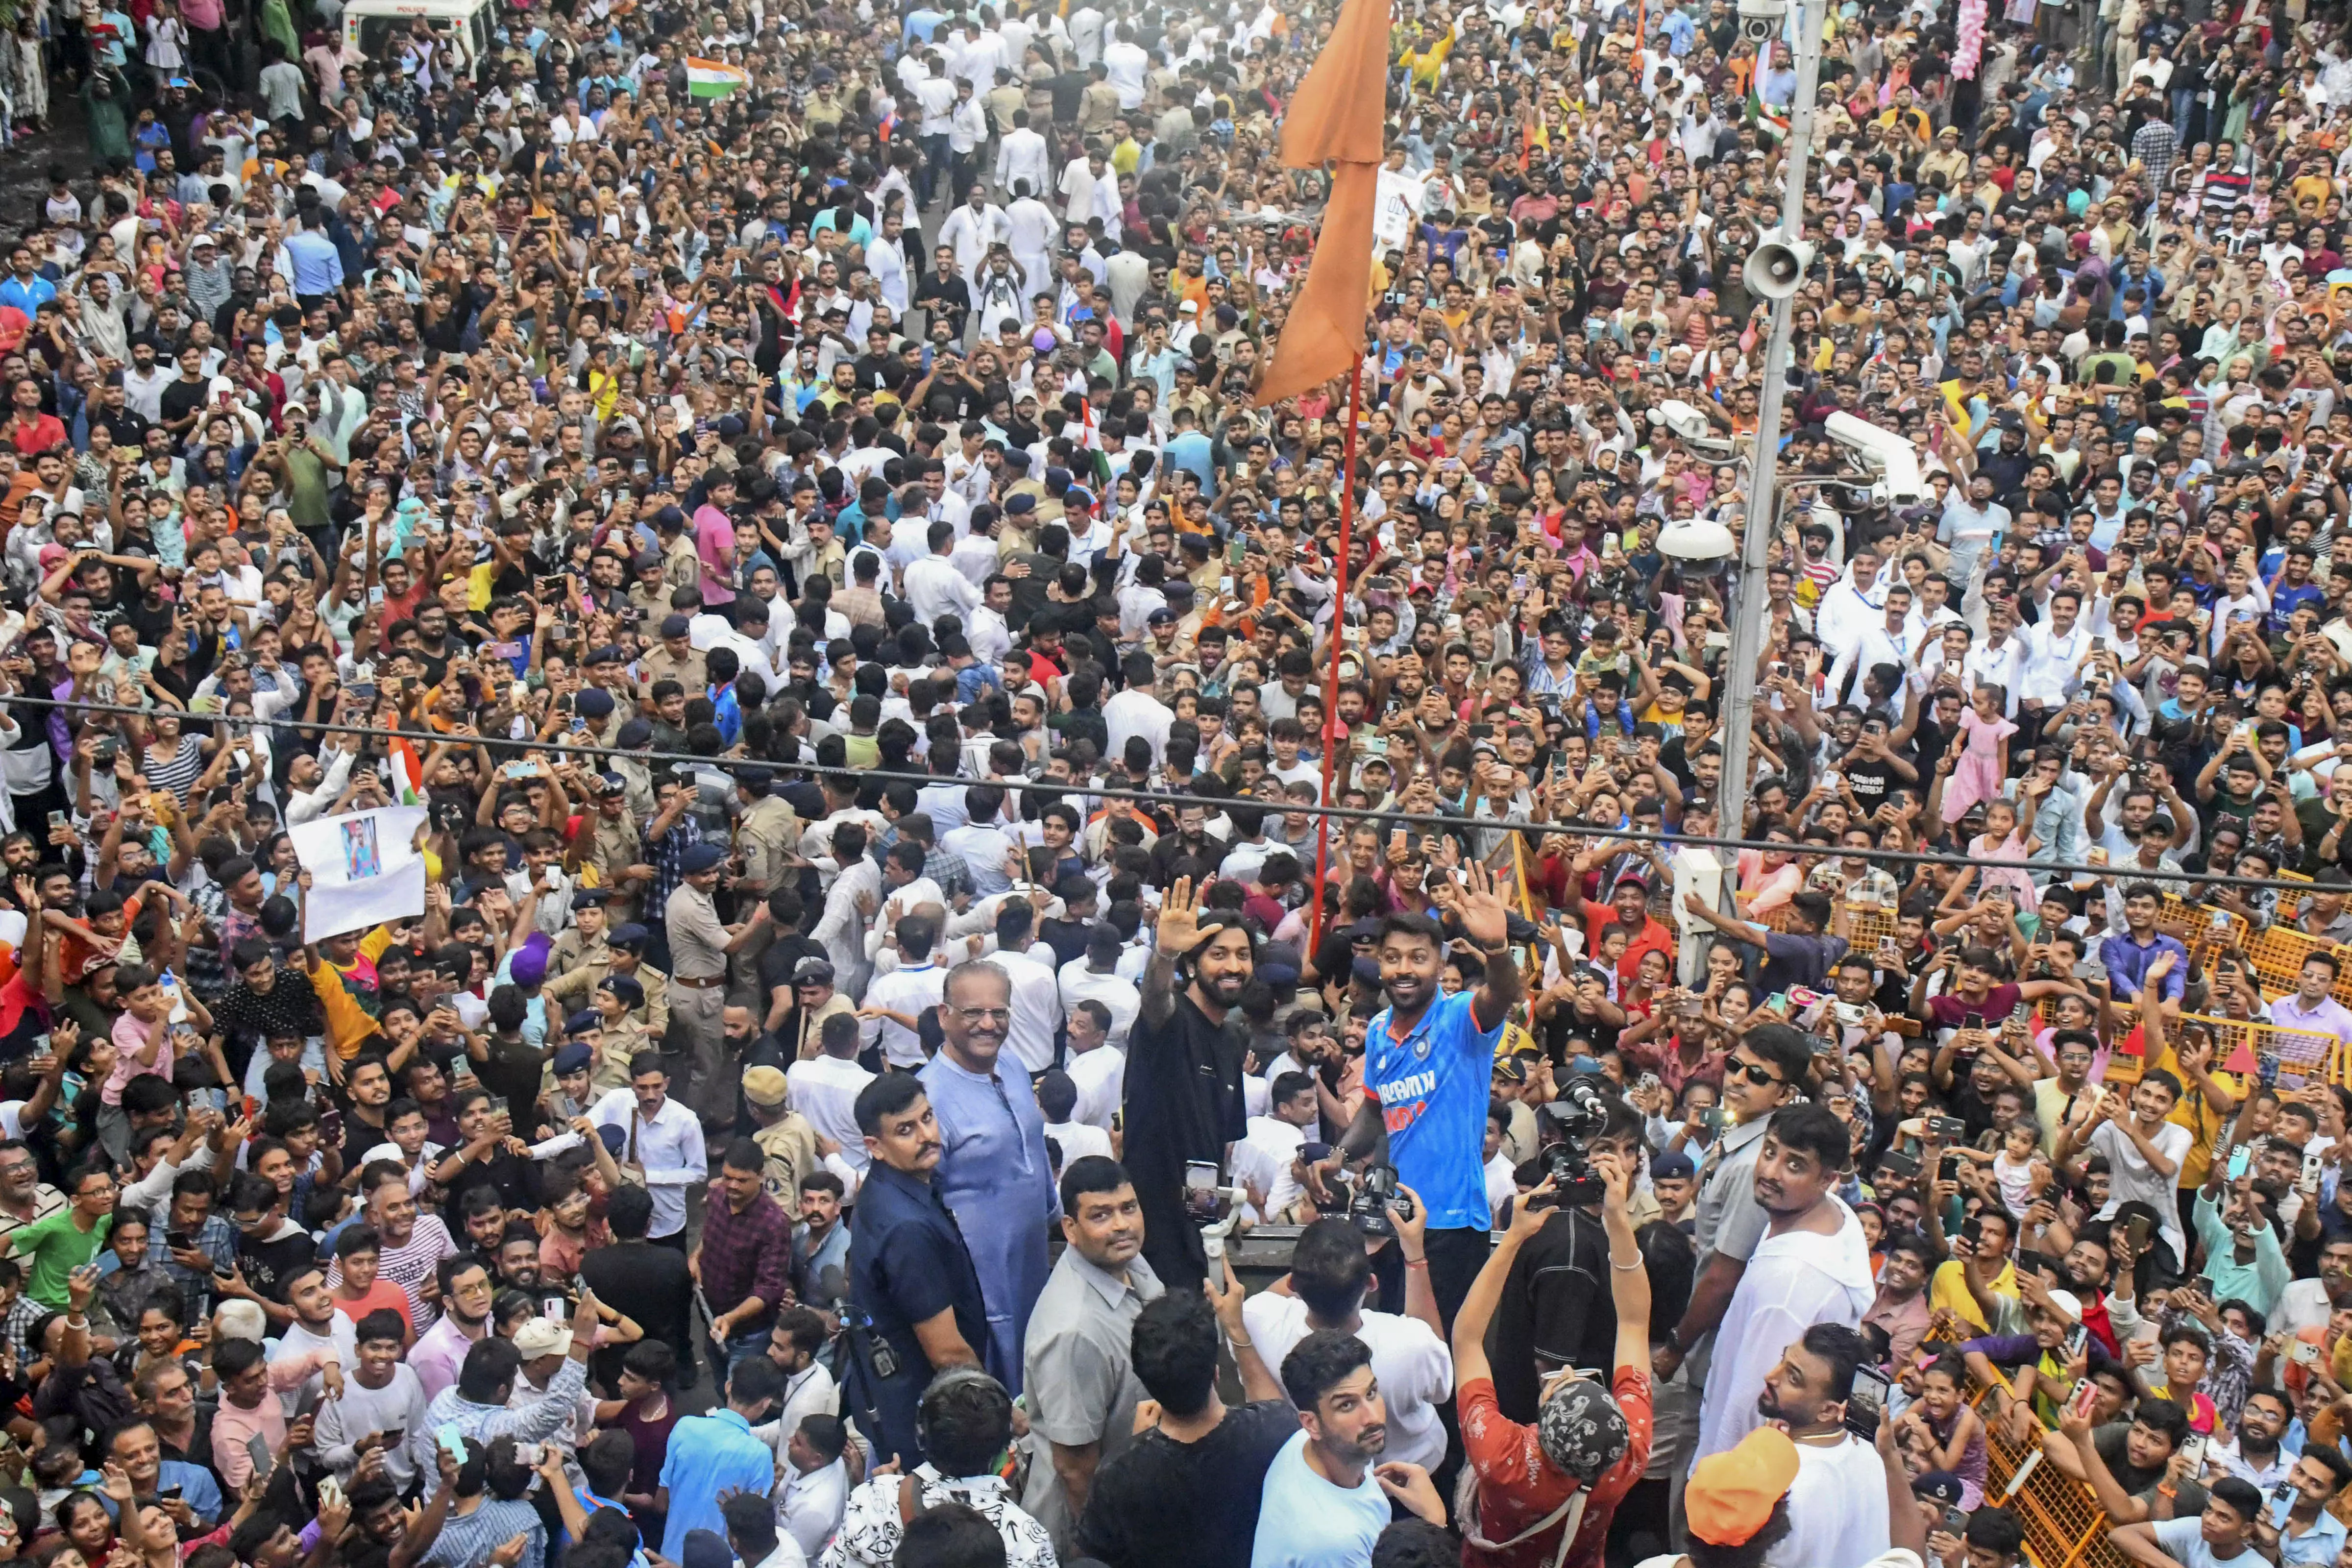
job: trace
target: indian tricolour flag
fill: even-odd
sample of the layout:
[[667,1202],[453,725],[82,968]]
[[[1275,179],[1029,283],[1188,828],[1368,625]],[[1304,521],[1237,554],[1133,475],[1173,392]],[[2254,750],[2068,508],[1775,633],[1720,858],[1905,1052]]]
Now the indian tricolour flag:
[[399,803],[404,805],[423,804],[425,800],[421,762],[414,748],[406,739],[395,737],[393,742],[392,760],[396,797]]
[[718,99],[749,84],[748,74],[741,68],[720,61],[688,57],[686,60],[689,95],[698,99]]

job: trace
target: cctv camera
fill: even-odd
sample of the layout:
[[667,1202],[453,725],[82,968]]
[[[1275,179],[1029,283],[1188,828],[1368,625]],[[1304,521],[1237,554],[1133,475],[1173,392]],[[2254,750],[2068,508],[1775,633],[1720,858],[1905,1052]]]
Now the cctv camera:
[[1911,442],[1901,435],[1880,428],[1851,414],[1840,411],[1830,414],[1825,422],[1825,430],[1840,446],[1855,454],[1881,480],[1874,491],[1884,489],[1884,500],[1896,505],[1918,500],[1926,494],[1924,481]]
[[1665,427],[1696,455],[1713,460],[1727,459],[1736,455],[1735,444],[1717,436],[1705,416],[1695,406],[1677,399],[1665,399],[1656,407],[1650,410],[1648,416],[1653,425]]
[[1739,0],[1738,7],[1739,35],[1754,45],[1761,46],[1781,36],[1789,12],[1789,0]]

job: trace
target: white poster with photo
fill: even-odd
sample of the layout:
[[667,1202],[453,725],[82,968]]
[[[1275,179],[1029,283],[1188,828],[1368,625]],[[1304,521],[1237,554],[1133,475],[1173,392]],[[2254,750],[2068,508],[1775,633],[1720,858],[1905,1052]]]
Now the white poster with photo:
[[428,814],[422,805],[399,805],[320,818],[289,829],[301,868],[311,875],[303,934],[305,942],[372,928],[389,920],[423,914],[427,880],[425,858],[416,843]]

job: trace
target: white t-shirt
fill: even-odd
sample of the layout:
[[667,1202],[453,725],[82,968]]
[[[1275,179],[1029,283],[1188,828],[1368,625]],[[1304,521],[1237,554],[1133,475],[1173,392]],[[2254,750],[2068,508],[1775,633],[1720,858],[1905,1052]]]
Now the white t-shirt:
[[840,1144],[843,1158],[863,1176],[869,1160],[853,1110],[857,1095],[875,1076],[853,1060],[822,1056],[793,1063],[785,1072],[793,1107],[810,1121],[818,1131]]
[[1120,1110],[1123,1102],[1124,1053],[1116,1047],[1106,1044],[1084,1052],[1074,1052],[1067,1057],[1065,1067],[1079,1093],[1073,1119],[1109,1131],[1113,1116]]
[[1060,1148],[1062,1164],[1065,1171],[1076,1160],[1091,1155],[1112,1158],[1112,1148],[1108,1133],[1101,1129],[1082,1121],[1045,1124],[1045,1136],[1055,1141]]
[[1516,1198],[1517,1193],[1514,1165],[1504,1152],[1499,1151],[1485,1168],[1486,1193],[1491,1215],[1496,1215],[1496,1224],[1500,1225],[1499,1217],[1504,1204]]
[[2135,1200],[2151,1205],[2159,1219],[2159,1231],[2173,1247],[2176,1258],[2185,1260],[2189,1254],[2175,1196],[2179,1163],[2192,1144],[2193,1135],[2189,1128],[2169,1121],[2160,1124],[2151,1140],[2158,1151],[2173,1164],[2174,1174],[2158,1173],[2136,1143],[2111,1121],[2102,1121],[2090,1135],[2087,1146],[2106,1157],[2110,1171],[2110,1199],[2097,1217],[2111,1219],[2121,1205]]
[[1800,1228],[1764,1236],[1755,1247],[1717,1333],[1714,1360],[1706,1376],[1698,1438],[1691,1457],[1693,1462],[1733,1447],[1761,1422],[1756,1407],[1768,1373],[1780,1363],[1787,1346],[1816,1322],[1834,1322],[1855,1329],[1875,1295],[1867,1247],[1858,1219],[1834,1198],[1843,1217],[1840,1231],[1828,1237]]
[[2264,1562],[2249,1543],[2235,1556],[2221,1558],[2213,1553],[2202,1536],[2201,1516],[2152,1522],[2156,1544],[2183,1568],[2261,1568]]
[[[1860,1564],[1858,1568],[1927,1568],[1919,1554],[1904,1548],[1891,1548]],[[1687,1568],[1688,1559],[1680,1555],[1668,1553],[1643,1560],[1634,1568]],[[1883,1497],[1883,1472],[1881,1486]]]
[[1889,1516],[1884,1464],[1874,1446],[1842,1431],[1834,1446],[1800,1440],[1796,1445],[1801,1468],[1788,1495],[1791,1532],[1766,1554],[1765,1568],[1857,1568],[1877,1553],[1889,1539]]
[[1306,1131],[1294,1124],[1268,1115],[1249,1118],[1245,1138],[1234,1150],[1237,1174],[1245,1162],[1248,1173],[1267,1194],[1261,1216],[1277,1214],[1295,1202],[1302,1187],[1292,1174],[1292,1165],[1306,1140]]
[[[1450,1349],[1419,1319],[1364,1310],[1356,1335],[1370,1349],[1372,1373],[1387,1404],[1391,1431],[1382,1458],[1435,1468],[1444,1457],[1445,1438],[1438,1409],[1453,1392]],[[1266,1366],[1278,1368],[1291,1349],[1310,1331],[1304,1301],[1294,1296],[1265,1292],[1250,1298],[1244,1307],[1246,1331]]]
[[[2323,1281],[2316,1279],[2298,1279],[2289,1283],[2281,1295],[2271,1323],[2273,1331],[2293,1336],[2305,1328],[2324,1328],[2332,1317],[2333,1308]],[[0,1117],[5,1117],[9,1108],[0,1105]]]

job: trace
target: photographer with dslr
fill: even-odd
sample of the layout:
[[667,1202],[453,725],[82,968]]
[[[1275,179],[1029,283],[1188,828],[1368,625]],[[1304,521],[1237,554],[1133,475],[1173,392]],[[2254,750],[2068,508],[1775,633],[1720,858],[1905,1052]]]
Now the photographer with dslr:
[[1397,1179],[1426,1200],[1427,1267],[1441,1316],[1449,1323],[1491,1250],[1491,1215],[1486,1197],[1483,1142],[1496,1038],[1524,991],[1524,980],[1507,943],[1507,909],[1483,864],[1468,866],[1466,889],[1440,883],[1440,906],[1458,917],[1465,937],[1486,961],[1486,981],[1478,989],[1444,996],[1439,986],[1446,943],[1441,925],[1426,914],[1391,914],[1380,923],[1378,955],[1388,1005],[1370,1021],[1362,1078],[1368,1092],[1334,1156],[1309,1170],[1310,1184],[1319,1204],[1330,1198],[1328,1183],[1342,1160],[1393,1168]]
[[[1485,1351],[1487,1325],[1499,1304],[1512,1299],[1527,1249],[1552,1222],[1533,1206],[1522,1208],[1477,1280],[1455,1326],[1454,1347],[1460,1384],[1459,1406],[1465,1458],[1476,1477],[1475,1505],[1460,1521],[1466,1537],[1465,1563],[1562,1563],[1579,1568],[1599,1563],[1618,1505],[1641,1479],[1652,1453],[1652,1379],[1647,1363],[1652,1288],[1627,1212],[1636,1167],[1612,1146],[1591,1151],[1591,1179],[1601,1184],[1602,1266],[1611,1295],[1610,1310],[1591,1314],[1614,1334],[1606,1357],[1579,1365],[1610,1368],[1605,1382],[1564,1367],[1549,1376],[1528,1422],[1513,1422],[1500,1412]],[[1530,1198],[1553,1187],[1549,1177]]]
[[[1638,1172],[1643,1157],[1640,1114],[1596,1079],[1570,1079],[1558,1100],[1543,1107],[1545,1189],[1521,1201],[1549,1210],[1518,1247],[1502,1299],[1495,1309],[1492,1348],[1496,1400],[1503,1416],[1515,1421],[1534,1421],[1543,1380],[1559,1368],[1608,1366],[1618,1330],[1612,1298],[1601,1165],[1610,1160]],[[1673,1226],[1643,1226],[1637,1243],[1658,1278],[1657,1296],[1670,1322],[1687,1296],[1694,1262],[1689,1242]]]

